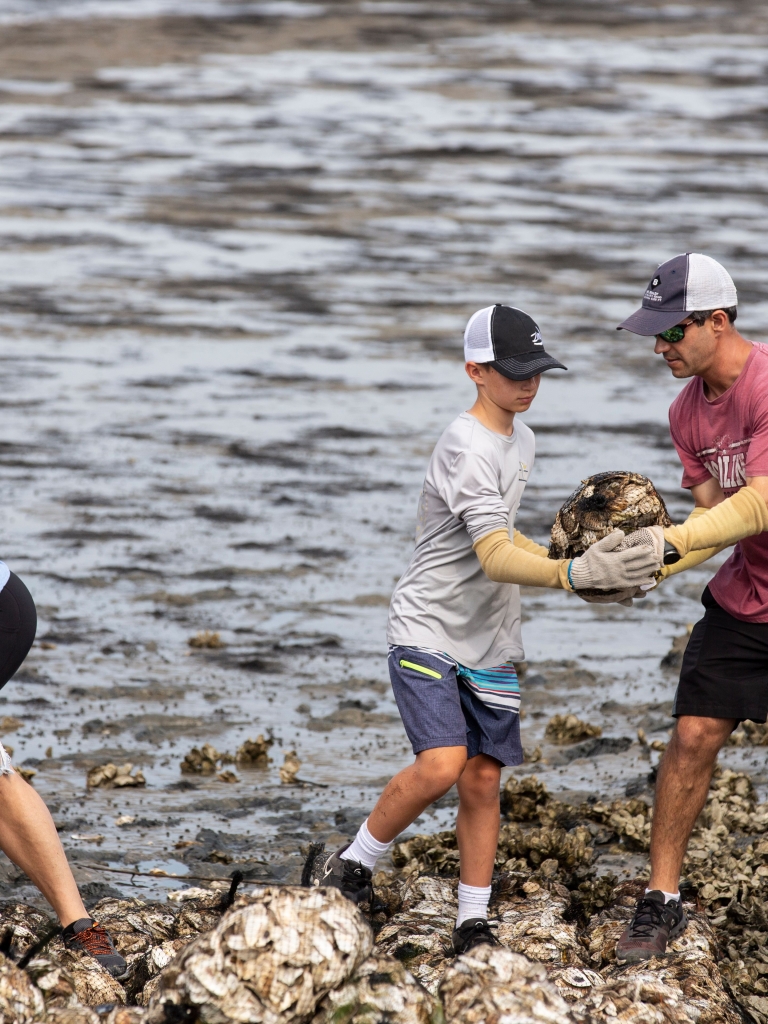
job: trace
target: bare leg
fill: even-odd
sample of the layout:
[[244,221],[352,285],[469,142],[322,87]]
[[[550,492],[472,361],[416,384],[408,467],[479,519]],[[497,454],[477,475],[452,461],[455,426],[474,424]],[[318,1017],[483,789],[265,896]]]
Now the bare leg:
[[464,884],[479,887],[487,887],[491,883],[498,843],[500,820],[500,781],[501,765],[496,759],[484,754],[479,754],[468,761],[465,769],[457,784],[460,800],[456,828],[456,832],[460,856],[460,879]]
[[0,847],[10,860],[24,871],[52,906],[63,927],[79,919],[88,917],[49,811],[39,794],[17,774],[0,775]]
[[658,772],[651,837],[651,877],[648,887],[672,893],[677,892],[681,869],[691,831],[705,803],[717,754],[735,726],[735,720],[730,719],[682,716],[678,720]]
[[368,820],[368,828],[372,836],[380,842],[391,842],[406,828],[433,802],[441,797],[457,782],[467,763],[466,746],[454,746],[428,749],[417,754],[415,762],[397,774],[386,786]]

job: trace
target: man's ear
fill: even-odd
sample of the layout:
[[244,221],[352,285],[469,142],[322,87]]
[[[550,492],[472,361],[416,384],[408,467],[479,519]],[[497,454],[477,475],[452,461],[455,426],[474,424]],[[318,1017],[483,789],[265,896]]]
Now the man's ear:
[[726,330],[727,330],[731,323],[727,314],[724,310],[719,309],[714,311],[711,317],[713,328],[717,334]]

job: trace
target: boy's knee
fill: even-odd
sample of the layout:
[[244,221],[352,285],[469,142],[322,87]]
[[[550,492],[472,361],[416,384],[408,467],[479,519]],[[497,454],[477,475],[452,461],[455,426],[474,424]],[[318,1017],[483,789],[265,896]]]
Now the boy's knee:
[[444,748],[434,748],[420,753],[417,757],[417,761],[435,792],[445,793],[459,780],[467,764],[466,747],[446,747]]
[[491,798],[499,799],[500,787],[500,766],[494,762],[488,761],[483,762],[473,759],[468,762],[467,768],[462,777],[462,788],[471,789],[473,794],[486,799]]

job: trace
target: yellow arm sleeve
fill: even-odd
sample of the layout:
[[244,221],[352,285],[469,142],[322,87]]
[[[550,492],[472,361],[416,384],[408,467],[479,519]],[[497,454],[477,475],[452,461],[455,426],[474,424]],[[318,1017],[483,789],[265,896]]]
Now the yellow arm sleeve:
[[513,543],[506,530],[497,530],[481,538],[473,546],[485,574],[493,581],[523,585],[572,590],[567,575],[569,559],[555,560],[542,557]]
[[768,507],[760,493],[754,487],[742,487],[738,492],[694,519],[690,518],[682,525],[669,527],[664,530],[664,537],[684,556],[693,551],[702,551],[709,548],[721,548],[733,544],[746,537],[756,535],[768,529]]
[[[666,565],[661,568],[656,575],[657,579],[661,580],[691,568],[707,560],[725,548],[729,544],[722,544],[713,547],[691,551],[673,565]],[[686,521],[685,525],[710,511],[708,508],[697,506],[691,513]]]
[[537,543],[524,535],[515,528],[513,542],[514,546],[543,558],[547,558],[549,549],[546,547]]

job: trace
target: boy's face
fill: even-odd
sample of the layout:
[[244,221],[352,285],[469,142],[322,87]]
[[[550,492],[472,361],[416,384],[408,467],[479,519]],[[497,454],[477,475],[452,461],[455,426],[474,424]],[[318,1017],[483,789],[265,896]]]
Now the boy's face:
[[489,365],[467,362],[466,372],[488,399],[501,409],[511,413],[523,413],[529,409],[537,393],[541,380],[541,373],[523,381],[517,381],[507,378]]

